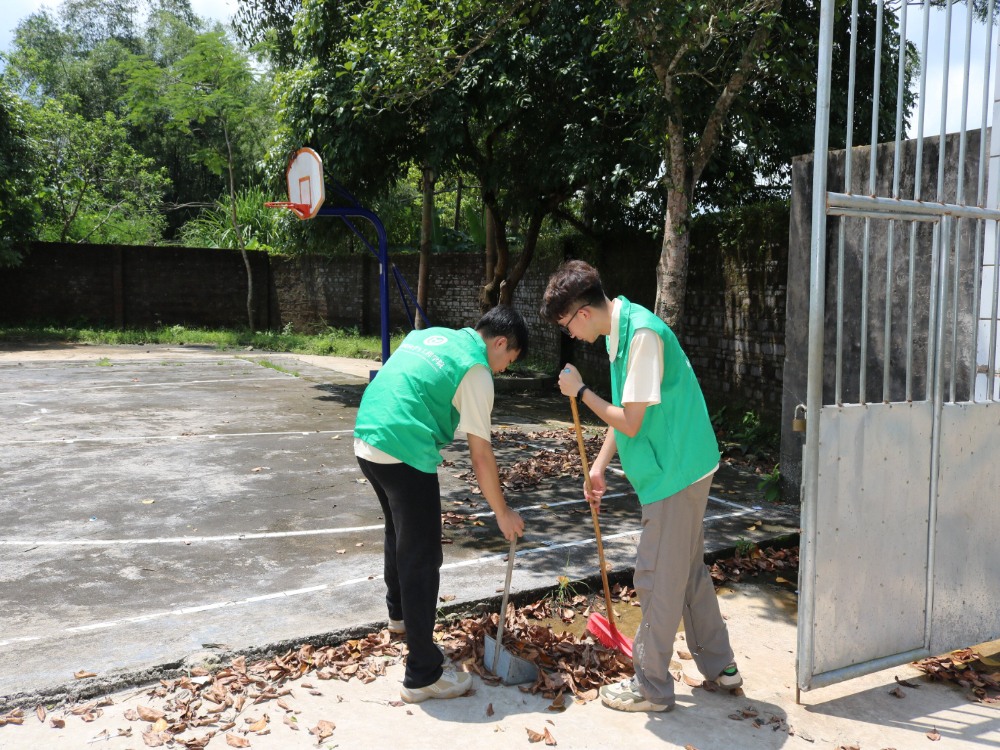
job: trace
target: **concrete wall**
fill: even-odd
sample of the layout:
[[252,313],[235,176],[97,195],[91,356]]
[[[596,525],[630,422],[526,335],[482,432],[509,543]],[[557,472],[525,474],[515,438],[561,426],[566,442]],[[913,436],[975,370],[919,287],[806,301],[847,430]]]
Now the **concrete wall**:
[[[888,262],[889,220],[872,220],[869,225],[868,305],[862,303],[865,219],[828,217],[826,244],[826,294],[823,404],[836,403],[838,249],[842,226],[844,239],[843,318],[841,402],[846,403],[906,401],[907,349],[911,349],[911,395],[914,402],[928,398],[926,372],[930,299],[932,225],[917,223],[913,268],[913,343],[907,342],[910,262],[910,224],[896,223],[891,267]],[[804,434],[791,431],[795,406],[806,402],[813,160],[810,155],[793,161],[788,253],[788,285],[782,406],[781,468],[786,499],[796,500],[800,491]],[[958,233],[962,253],[958,272],[960,304],[957,311],[957,366],[955,380],[957,401],[970,396],[971,343],[975,316],[971,303],[975,261],[971,253],[972,222],[961,222]],[[830,152],[828,159],[828,190],[868,195],[870,147],[858,147],[853,150],[852,189],[844,190],[845,151]],[[926,200],[937,200],[939,137],[924,139],[921,196]],[[944,201],[955,201],[960,140],[958,133],[946,136]],[[892,195],[894,144],[882,144],[876,148],[877,195]],[[965,176],[966,196],[974,195],[979,165],[980,131],[967,133]],[[917,143],[911,140],[903,144],[900,196],[913,198]],[[867,308],[866,382],[862,398],[860,378],[862,313]],[[883,388],[886,297],[890,299],[888,391]],[[944,355],[949,363],[954,343],[949,337]],[[950,304],[945,330],[952,331]],[[949,264],[949,277],[954,280],[954,257]],[[944,387],[950,391],[950,376]]]

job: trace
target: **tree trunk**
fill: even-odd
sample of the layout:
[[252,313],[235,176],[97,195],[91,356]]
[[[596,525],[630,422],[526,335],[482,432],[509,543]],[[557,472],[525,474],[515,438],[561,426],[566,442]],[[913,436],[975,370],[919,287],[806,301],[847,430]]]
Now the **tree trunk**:
[[480,292],[480,309],[483,314],[497,305],[499,297],[500,287],[506,278],[508,255],[506,236],[502,223],[497,220],[495,210],[491,202],[485,202],[486,255],[486,271],[484,284]]
[[461,175],[459,175],[457,179],[456,195],[455,204],[454,231],[458,233],[460,226],[463,183]]
[[250,331],[254,331],[254,310],[255,306],[253,277],[252,266],[246,249],[241,247],[240,251],[245,264],[248,288],[247,293],[246,306],[248,317],[248,324]]
[[512,305],[515,291],[531,263],[536,246],[545,212],[539,209],[531,215],[525,236],[523,250],[516,263],[505,281],[500,285],[499,304]]
[[655,314],[664,320],[679,337],[683,327],[684,305],[686,290],[689,255],[690,236],[689,232],[690,206],[687,193],[682,187],[668,190],[661,253],[657,266],[657,291],[655,305]]
[[[419,254],[417,301],[419,308],[426,311],[427,305],[429,270],[433,230],[434,197],[435,175],[433,170],[428,164],[423,165],[422,190],[421,238]],[[421,329],[425,328],[426,323],[418,311],[415,318],[415,329]]]

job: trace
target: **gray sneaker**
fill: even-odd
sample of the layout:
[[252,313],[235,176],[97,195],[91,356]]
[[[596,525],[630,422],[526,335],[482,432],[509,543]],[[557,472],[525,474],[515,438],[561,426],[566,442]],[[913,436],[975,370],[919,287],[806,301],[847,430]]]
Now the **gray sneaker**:
[[419,688],[410,688],[403,686],[401,690],[401,699],[407,703],[418,703],[428,699],[449,699],[464,695],[472,686],[472,676],[468,673],[455,671],[454,667],[445,667],[441,677],[433,684]]
[[643,697],[635,678],[600,687],[599,693],[603,703],[613,709],[631,712],[665,712],[673,709],[673,704],[655,704]]

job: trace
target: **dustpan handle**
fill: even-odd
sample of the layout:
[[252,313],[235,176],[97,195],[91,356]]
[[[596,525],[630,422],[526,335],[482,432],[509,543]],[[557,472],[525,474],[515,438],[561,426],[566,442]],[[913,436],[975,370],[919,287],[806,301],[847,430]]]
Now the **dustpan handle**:
[[515,533],[511,539],[509,551],[504,591],[498,624],[497,634],[493,664],[495,669],[499,661],[499,657],[502,641],[513,568],[514,563],[517,538]]

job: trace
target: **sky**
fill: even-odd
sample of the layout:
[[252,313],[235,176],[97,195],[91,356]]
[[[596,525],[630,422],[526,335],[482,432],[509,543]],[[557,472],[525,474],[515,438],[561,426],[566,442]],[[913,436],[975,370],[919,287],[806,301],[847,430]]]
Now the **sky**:
[[[940,134],[941,103],[943,101],[945,14],[943,10],[931,9],[929,29],[927,92],[925,105],[924,136]],[[962,74],[965,51],[965,6],[956,3],[953,7],[946,132],[958,132],[961,124]],[[987,45],[985,29],[982,25],[974,23],[970,58],[971,68],[967,128],[978,128],[982,118],[982,91]],[[5,0],[8,12],[0,14],[0,52],[9,49],[15,28],[20,20],[44,6],[53,9],[59,6],[58,0]],[[237,0],[191,0],[191,7],[197,15],[224,22],[230,20],[237,7]],[[907,24],[907,38],[915,43],[919,51],[922,41],[922,8],[910,6]],[[991,45],[992,52],[989,91],[990,103],[994,100],[997,50],[996,43],[997,31],[994,27]],[[908,135],[912,137],[916,132],[916,110],[911,118],[911,125]],[[992,103],[987,108],[987,124],[992,123]],[[16,3],[18,11],[9,13],[10,6]],[[883,81],[883,85],[896,86],[894,81]]]
[[[15,28],[21,20],[44,7],[53,11],[62,3],[58,0],[5,0],[3,5],[7,6],[0,15],[0,51],[8,51],[12,42]],[[237,0],[190,0],[191,7],[195,14],[202,17],[225,22],[229,20],[235,12],[237,5]],[[18,10],[10,12],[15,4]]]

